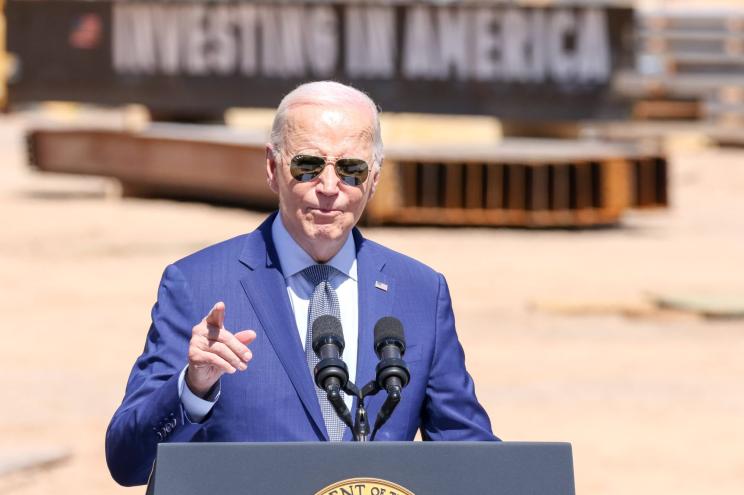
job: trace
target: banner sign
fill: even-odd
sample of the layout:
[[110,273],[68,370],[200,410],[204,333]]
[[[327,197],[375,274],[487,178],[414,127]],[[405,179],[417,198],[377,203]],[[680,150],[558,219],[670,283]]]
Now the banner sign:
[[10,101],[57,99],[103,103],[139,102],[160,111],[213,114],[232,106],[274,107],[284,93],[306,80],[331,79],[349,83],[369,93],[384,110],[491,115],[516,120],[558,120],[613,117],[626,110],[626,105],[611,93],[611,80],[617,69],[631,64],[633,18],[631,9],[609,6],[582,6],[526,7],[489,2],[338,3],[334,2],[238,2],[9,0],[7,4],[9,50],[19,63],[10,85]]

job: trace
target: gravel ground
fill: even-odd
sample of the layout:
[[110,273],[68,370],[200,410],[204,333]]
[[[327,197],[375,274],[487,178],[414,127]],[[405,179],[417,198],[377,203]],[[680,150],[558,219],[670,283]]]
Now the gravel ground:
[[[480,399],[490,413],[495,433],[507,440],[553,440],[573,443],[577,491],[581,494],[740,494],[744,483],[744,320],[713,321],[681,313],[644,311],[631,318],[612,311],[612,307],[641,306],[647,293],[744,297],[744,150],[722,150],[698,146],[696,140],[680,136],[670,141],[672,162],[671,193],[673,204],[670,210],[628,214],[617,228],[580,231],[551,230],[374,228],[365,230],[367,236],[428,263],[449,278],[461,336]],[[255,228],[264,214],[197,204],[119,198],[106,180],[40,175],[26,169],[21,133],[33,118],[25,114],[0,117],[0,242],[0,312],[4,317],[4,343],[0,348],[0,389],[5,397],[0,413],[0,455],[20,457],[49,451],[70,453],[68,459],[54,465],[0,477],[0,492],[20,495],[93,493],[101,495],[144,491],[119,487],[109,478],[103,455],[104,433],[108,420],[121,399],[130,366],[142,348],[159,277],[165,265],[201,247]],[[587,307],[586,315],[533,310],[536,301]]]

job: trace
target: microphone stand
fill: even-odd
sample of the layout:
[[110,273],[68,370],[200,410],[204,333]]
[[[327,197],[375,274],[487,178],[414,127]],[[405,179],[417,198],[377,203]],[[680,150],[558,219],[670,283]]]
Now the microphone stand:
[[[371,395],[378,393],[381,389],[375,380],[371,381],[360,390],[353,382],[349,381],[342,387],[340,381],[336,379],[331,379],[331,383],[326,385],[326,391],[327,397],[334,410],[343,423],[352,430],[354,441],[365,442],[370,440],[370,432],[368,416],[364,402],[365,398]],[[375,429],[372,434],[372,440],[374,440],[374,435],[379,428],[387,419],[395,406],[400,399],[400,392],[395,403],[382,421],[380,419],[390,400],[390,395],[383,406],[375,424]],[[353,423],[351,414],[340,392],[341,390],[357,399],[357,405],[355,417]]]
[[[376,380],[372,380],[364,386],[361,390],[352,382],[349,380],[342,390],[348,394],[354,396],[357,400],[357,405],[354,424],[352,425],[350,419],[350,415],[341,399],[341,403],[343,407],[341,410],[332,402],[337,413],[348,427],[352,430],[354,441],[362,442],[373,441],[379,428],[388,420],[393,411],[400,401],[401,397],[401,387],[397,386],[391,387],[388,391],[388,395],[379,412],[370,439],[370,430],[368,417],[364,401],[367,397],[375,395],[383,389],[381,388]],[[329,391],[328,397],[331,402],[331,395]],[[343,410],[347,414],[342,414]],[[349,420],[345,420],[348,416]]]
[[[376,372],[376,377],[360,389],[348,379],[348,373],[345,363],[339,358],[325,358],[319,362],[315,369],[315,379],[317,384],[323,383],[326,391],[327,397],[334,410],[343,423],[351,429],[354,441],[365,442],[374,440],[377,432],[386,422],[401,400],[401,390],[409,381],[409,371],[404,361],[400,357],[379,362]],[[367,397],[375,395],[382,390],[387,390],[387,397],[379,411],[370,437],[369,420],[364,402]],[[357,407],[353,423],[351,414],[341,394],[341,390],[357,399]]]
[[[357,399],[357,407],[353,426],[350,421],[346,424],[352,431],[354,441],[365,442],[368,440],[369,429],[366,411],[363,401],[364,401],[364,395],[352,381],[347,381],[343,391]],[[349,413],[349,419],[352,417]]]
[[[326,358],[321,360],[314,370],[316,384],[320,386],[322,382],[328,400],[337,415],[345,425],[351,429],[354,441],[365,442],[369,440],[369,423],[364,401],[367,396],[377,393],[380,389],[376,381],[371,381],[360,390],[356,385],[347,378],[348,374],[345,363],[339,358]],[[341,393],[341,390],[357,399],[357,407],[354,422]]]

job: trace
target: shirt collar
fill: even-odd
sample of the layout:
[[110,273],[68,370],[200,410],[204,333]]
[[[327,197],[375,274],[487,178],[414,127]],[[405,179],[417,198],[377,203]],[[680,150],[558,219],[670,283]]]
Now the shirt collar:
[[[288,279],[306,268],[317,263],[291,236],[284,225],[281,213],[275,216],[272,226],[272,236],[285,279]],[[338,253],[325,264],[332,266],[353,280],[357,280],[356,250],[353,237],[350,233]]]

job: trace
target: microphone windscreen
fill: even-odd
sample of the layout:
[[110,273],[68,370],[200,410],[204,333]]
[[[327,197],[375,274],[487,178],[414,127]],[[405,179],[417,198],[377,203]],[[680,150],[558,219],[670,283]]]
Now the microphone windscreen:
[[403,326],[399,319],[391,316],[387,316],[380,319],[376,324],[374,330],[375,349],[379,351],[379,347],[383,345],[387,342],[398,341],[402,346],[402,350],[405,350],[405,339]]
[[343,333],[342,325],[339,319],[331,315],[321,315],[313,322],[312,326],[313,338],[312,343],[313,349],[317,351],[320,346],[331,340],[335,341],[342,352],[345,344]]

